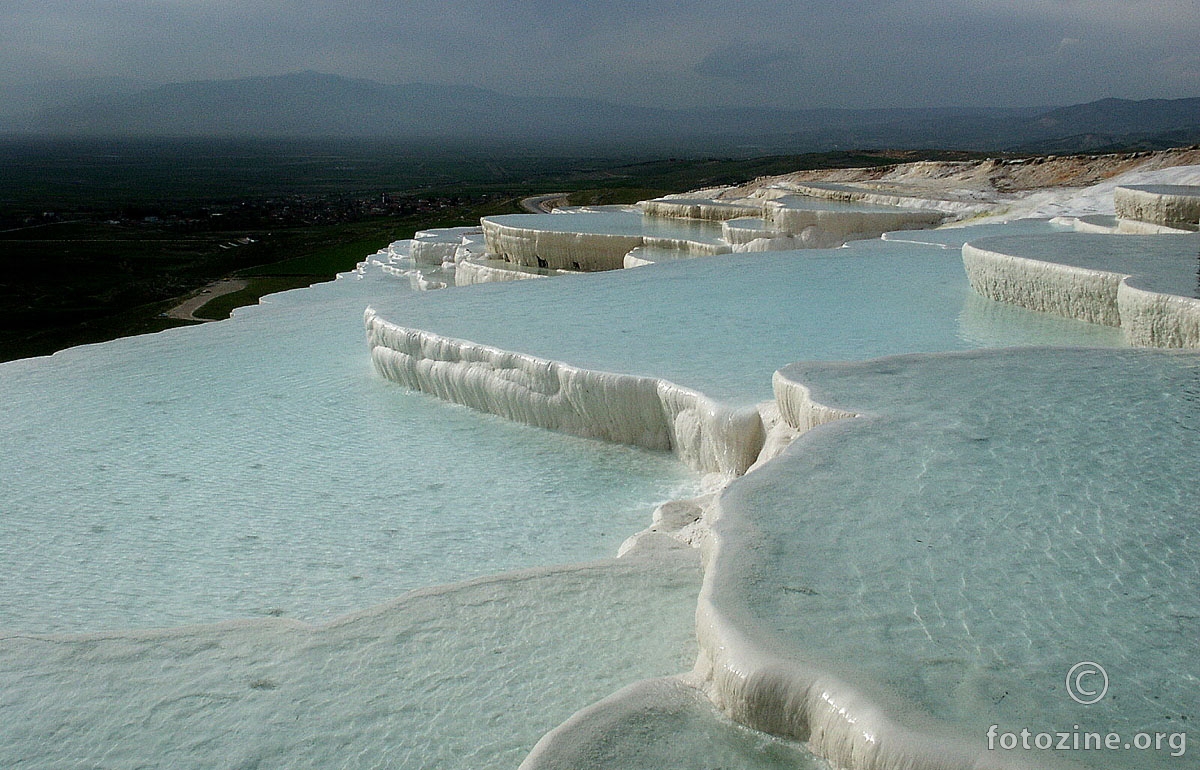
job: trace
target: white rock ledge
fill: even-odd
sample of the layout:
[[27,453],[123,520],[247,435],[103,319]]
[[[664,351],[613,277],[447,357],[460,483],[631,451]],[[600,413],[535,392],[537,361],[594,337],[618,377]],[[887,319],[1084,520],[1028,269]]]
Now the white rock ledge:
[[594,234],[517,227],[492,221],[485,218],[481,220],[489,252],[505,260],[524,266],[583,271],[596,271],[621,269],[625,254],[642,245],[642,235]]
[[466,237],[483,233],[479,227],[457,227],[416,232],[411,240],[409,252],[414,263],[420,265],[440,265],[446,262],[454,263],[456,252]]
[[936,211],[895,208],[890,211],[845,211],[801,208],[784,201],[769,201],[765,203],[763,219],[769,229],[796,236],[803,246],[811,248],[826,248],[839,246],[848,241],[879,238],[885,232],[907,229],[917,229],[935,226],[943,221],[945,215]]
[[1116,187],[1113,194],[1116,213],[1119,218],[1139,221],[1172,228],[1196,231],[1200,222],[1200,187],[1184,185],[1129,185]]
[[543,278],[553,276],[570,274],[570,271],[555,271],[527,268],[498,260],[489,260],[474,258],[464,258],[457,262],[455,269],[455,285],[460,287],[485,283],[502,282]]
[[1127,278],[1118,286],[1117,302],[1121,316],[1121,325],[1125,337],[1131,344],[1167,348],[1200,348],[1200,299],[1191,298],[1155,292],[1138,287]]
[[871,205],[930,210],[962,216],[985,212],[991,206],[974,199],[962,199],[950,197],[934,197],[933,191],[927,190],[911,194],[858,187],[851,185],[827,183],[798,184],[790,183],[784,188],[793,193],[810,197],[847,202],[857,202]]
[[987,250],[966,242],[962,248],[964,267],[971,286],[978,293],[991,299],[1018,305],[1035,311],[1051,313],[1092,323],[1115,327],[1121,326],[1117,300],[1118,287],[1125,276],[1119,273],[1095,270],[1033,259]]
[[375,368],[388,379],[449,401],[520,422],[569,434],[673,452],[683,462],[699,472],[740,475],[755,462],[765,442],[765,431],[757,408],[733,408],[718,403],[696,391],[656,378],[595,371],[404,327],[380,319],[370,307],[363,318]]
[[[804,661],[779,655],[746,631],[738,621],[723,614],[713,596],[720,573],[721,537],[715,529],[701,542],[706,570],[697,608],[698,661],[694,673],[712,702],[733,720],[770,734],[806,742],[809,750],[827,759],[834,767],[850,770],[1014,770],[1027,767],[1001,752],[987,752],[928,720],[921,719],[901,704],[879,699]],[[809,388],[779,371],[773,377],[779,410],[788,424],[801,433],[821,425],[858,415],[813,401]],[[720,496],[706,517],[710,527],[722,517]]]
[[706,256],[731,252],[729,244],[694,241],[685,239],[633,234],[584,233],[562,230],[527,228],[484,218],[481,221],[489,252],[507,261],[523,266],[586,272],[623,269],[626,254],[642,246],[679,250],[687,255]]
[[[697,606],[697,632],[700,654],[695,673],[707,681],[706,691],[713,703],[734,721],[770,734],[806,742],[810,751],[826,758],[834,767],[855,770],[1012,770],[1027,767],[1003,754],[972,747],[967,742],[931,725],[922,730],[898,723],[879,702],[819,668],[769,652],[716,609],[712,600],[714,571],[707,572]],[[716,558],[721,545],[715,537],[705,556],[707,562]]]
[[969,282],[975,291],[988,298],[1066,317],[1121,328],[1126,341],[1133,345],[1170,348],[1200,348],[1200,299],[1152,291],[1139,287],[1134,275],[1075,266],[998,252],[967,243],[962,247],[962,258]]
[[637,204],[644,214],[657,217],[690,219],[712,221],[726,221],[732,219],[762,216],[762,205],[752,201],[730,202],[691,198],[660,198],[640,202]]
[[788,377],[781,371],[776,371],[773,376],[773,388],[779,412],[786,424],[799,433],[803,433],[820,425],[842,419],[857,417],[856,413],[846,411],[826,406],[814,400],[808,387],[799,382]]

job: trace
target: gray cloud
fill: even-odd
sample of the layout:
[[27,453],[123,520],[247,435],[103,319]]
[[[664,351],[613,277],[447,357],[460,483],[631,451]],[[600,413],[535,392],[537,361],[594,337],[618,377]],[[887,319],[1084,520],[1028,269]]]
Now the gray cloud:
[[557,0],[364,0],[353,3],[306,0],[8,0],[0,6],[0,88],[13,95],[46,81],[98,77],[166,82],[272,74],[311,69],[396,83],[417,81],[474,85],[514,94],[580,95],[637,104],[692,105],[863,106],[1061,104],[1105,97],[1164,98],[1200,95],[1200,5],[1191,0],[882,0],[844,3],[774,0],[715,1],[635,0],[568,4]]
[[796,51],[782,50],[763,51],[751,46],[741,45],[728,45],[707,55],[694,66],[693,70],[697,75],[747,82],[751,82],[771,75],[783,63],[796,61]]

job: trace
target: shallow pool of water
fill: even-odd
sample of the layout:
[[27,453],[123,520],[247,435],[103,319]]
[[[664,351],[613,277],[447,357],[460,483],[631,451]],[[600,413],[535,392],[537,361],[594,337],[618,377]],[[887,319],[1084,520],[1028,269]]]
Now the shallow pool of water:
[[[911,713],[928,713],[980,747],[991,724],[1003,732],[1056,732],[1177,733],[1195,725],[1200,629],[1200,356],[1148,350],[1019,350],[894,358],[853,365],[796,365],[787,376],[811,386],[817,401],[866,415],[809,432],[775,463],[736,482],[723,498],[722,547],[715,580],[717,603],[770,650],[811,663],[880,698],[903,725]],[[1081,752],[1070,757],[1089,767],[1184,767],[1169,750]],[[1086,660],[1105,668],[1111,685],[1103,701],[1087,707],[1071,699],[1065,684],[1071,667]]]
[[533,565],[574,562],[613,555],[624,538],[646,525],[654,505],[693,488],[695,478],[668,455],[562,436],[470,412],[394,386],[373,373],[362,332],[362,309],[377,297],[414,297],[407,282],[375,270],[360,281],[354,274],[312,288],[269,297],[262,306],[241,310],[229,321],[72,349],[55,356],[0,364],[0,398],[5,405],[0,462],[0,526],[7,576],[0,586],[0,631],[73,632],[160,626],[269,615],[323,620],[388,599],[406,590]]
[[636,211],[589,211],[568,213],[499,215],[485,217],[486,221],[517,228],[555,232],[627,235],[698,241],[704,243],[718,243],[721,239],[721,227],[719,222],[645,216]]
[[856,241],[843,248],[727,255],[661,263],[632,269],[504,286],[478,286],[466,292],[428,294],[393,306],[382,302],[375,306],[381,317],[393,323],[594,369],[664,378],[731,403],[750,403],[771,397],[771,376],[778,367],[797,360],[857,360],[900,352],[953,350],[987,345],[1044,344],[1120,345],[1119,331],[982,300],[968,287],[959,252],[933,244]]
[[281,619],[82,637],[0,637],[0,766],[10,769],[167,767],[185,770],[231,767],[281,770],[474,768],[478,770],[514,770],[540,737],[577,711],[630,682],[688,669],[695,657],[693,618],[699,575],[696,554],[681,552],[648,560],[629,559],[565,569],[538,570],[423,591],[315,630]]
[[1129,275],[1131,284],[1146,290],[1186,297],[1200,298],[1200,235],[1129,235],[1082,233],[1064,233],[1051,235],[1000,236],[970,241],[977,248],[1018,257]]

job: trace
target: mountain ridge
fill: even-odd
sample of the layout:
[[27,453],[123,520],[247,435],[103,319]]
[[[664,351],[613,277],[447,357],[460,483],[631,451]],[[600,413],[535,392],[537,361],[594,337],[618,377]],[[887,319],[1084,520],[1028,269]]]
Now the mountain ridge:
[[583,98],[509,96],[475,86],[445,86],[417,83],[396,85],[311,71],[278,75],[164,84],[147,89],[74,100],[41,110],[17,127],[19,132],[70,136],[195,137],[313,137],[330,136],[454,142],[523,141],[551,146],[628,144],[717,150],[749,145],[754,150],[824,151],[857,147],[936,147],[983,150],[1086,150],[1131,143],[1200,142],[1200,98],[1131,100],[1111,98],[1061,107],[999,108],[887,108],[853,109],[718,108],[678,109],[630,106]]

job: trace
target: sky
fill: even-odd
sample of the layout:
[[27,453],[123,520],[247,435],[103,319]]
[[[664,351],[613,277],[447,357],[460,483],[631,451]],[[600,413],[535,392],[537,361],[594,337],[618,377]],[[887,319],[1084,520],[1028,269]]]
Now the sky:
[[396,84],[415,82],[476,86],[512,95],[583,96],[625,104],[677,107],[743,106],[808,107],[990,107],[1066,105],[1110,97],[1134,99],[1200,97],[1200,1],[1181,0],[738,0],[350,0],[0,0],[0,100],[10,111],[72,90],[107,89],[114,83],[155,83],[247,77],[311,70]]

